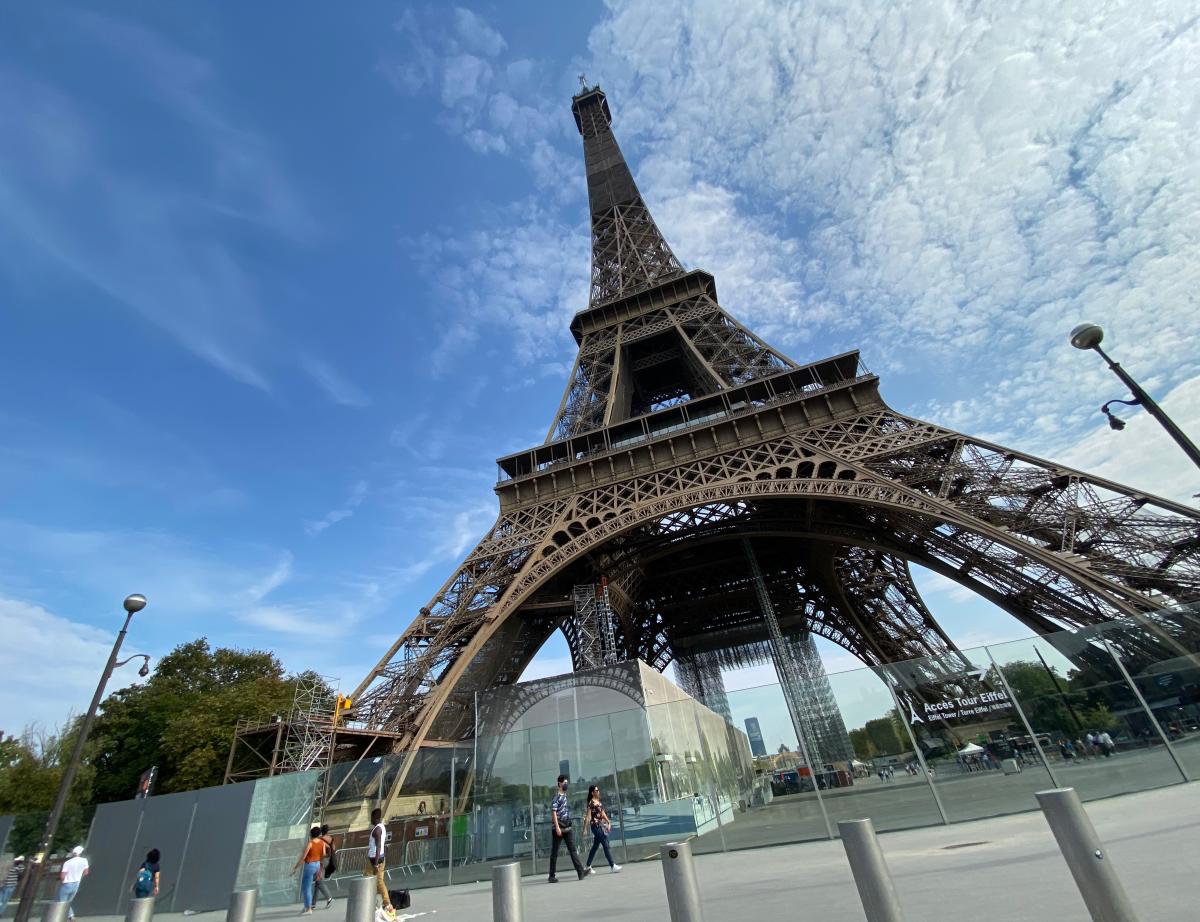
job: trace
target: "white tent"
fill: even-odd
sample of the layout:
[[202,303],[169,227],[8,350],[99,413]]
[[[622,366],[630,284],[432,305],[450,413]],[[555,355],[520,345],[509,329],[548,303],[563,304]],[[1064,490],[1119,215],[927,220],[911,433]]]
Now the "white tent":
[[967,743],[962,749],[958,750],[958,755],[977,755],[985,751],[984,748],[973,743]]

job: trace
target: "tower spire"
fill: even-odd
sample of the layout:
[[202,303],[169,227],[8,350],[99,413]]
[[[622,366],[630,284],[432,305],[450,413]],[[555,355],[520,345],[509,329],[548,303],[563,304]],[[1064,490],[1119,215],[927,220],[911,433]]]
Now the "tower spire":
[[592,230],[592,262],[590,306],[594,307],[684,274],[684,269],[667,244],[643,200],[611,129],[611,115],[605,94],[597,86],[589,87],[581,74],[582,91],[572,100],[572,112],[583,140]]

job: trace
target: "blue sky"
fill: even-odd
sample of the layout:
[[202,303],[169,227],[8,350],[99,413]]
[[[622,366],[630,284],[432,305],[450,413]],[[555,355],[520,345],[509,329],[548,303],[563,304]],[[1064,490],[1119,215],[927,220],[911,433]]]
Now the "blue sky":
[[[1186,500],[1196,489],[1194,470],[1144,417],[1111,434],[1095,408],[1122,389],[1094,359],[1069,349],[1064,336],[1082,318],[1104,323],[1113,349],[1187,427],[1200,425],[1200,309],[1199,38],[1193,11],[1183,2],[1094,13],[1087,3],[972,11],[969,4],[674,3],[629,1],[609,4],[354,5],[113,3],[93,8],[53,2],[6,7],[0,32],[0,633],[0,727],[10,732],[84,707],[128,591],[150,597],[129,644],[155,656],[190,638],[276,650],[290,669],[313,667],[353,687],[495,517],[493,459],[543,440],[574,353],[566,323],[586,303],[588,252],[583,166],[568,103],[581,71],[608,91],[618,135],[657,220],[682,261],[714,272],[723,305],[801,362],[858,346],[895,407]],[[921,575],[931,606],[964,645],[1023,634],[1016,625],[954,587]],[[554,640],[535,664],[540,675],[563,671],[566,649]],[[832,669],[852,664],[829,650]]]

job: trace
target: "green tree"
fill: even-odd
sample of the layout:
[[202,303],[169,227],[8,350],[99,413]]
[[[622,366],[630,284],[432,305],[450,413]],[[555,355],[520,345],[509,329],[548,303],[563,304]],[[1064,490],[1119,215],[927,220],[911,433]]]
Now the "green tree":
[[[0,814],[16,814],[7,842],[15,853],[36,851],[61,780],[63,768],[75,743],[78,722],[76,718],[70,722],[66,731],[59,734],[49,733],[38,727],[27,728],[21,738],[9,737],[0,741]],[[85,835],[92,812],[89,808],[94,770],[87,764],[85,750],[85,762],[79,768],[52,845],[53,850],[61,850],[79,843]]]
[[886,716],[868,721],[863,728],[868,739],[878,755],[890,755],[899,754],[909,747],[903,742],[900,734],[897,729],[897,716],[894,710]]
[[143,684],[118,690],[104,701],[93,733],[94,763],[96,770],[93,795],[97,803],[126,799],[134,795],[140,775],[152,766],[158,766],[157,790],[165,793],[221,784],[233,734],[238,718],[266,719],[277,713],[286,713],[294,696],[294,680],[286,677],[279,659],[269,652],[210,647],[206,637],[181,645],[160,660],[151,678]]
[[1068,681],[1053,667],[1048,667],[1037,661],[1013,661],[1002,666],[1004,675],[1017,698],[1017,702],[1036,732],[1073,738],[1083,731],[1080,725],[1087,726],[1082,713],[1089,703],[1081,693],[1069,691]]
[[849,736],[856,755],[861,760],[869,760],[874,758],[880,754],[874,745],[870,737],[865,728],[860,728],[849,731]]

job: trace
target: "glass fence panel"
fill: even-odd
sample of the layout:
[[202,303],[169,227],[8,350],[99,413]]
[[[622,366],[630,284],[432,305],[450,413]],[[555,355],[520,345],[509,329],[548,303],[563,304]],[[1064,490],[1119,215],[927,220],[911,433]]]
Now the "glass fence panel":
[[[750,750],[745,789],[736,799],[737,807],[733,821],[722,828],[725,844],[731,849],[827,838],[828,832],[817,796],[817,787],[822,781],[805,762],[800,752],[797,735],[782,687],[775,684],[729,692],[727,696],[731,730],[736,736],[738,750]],[[708,832],[708,837],[717,838],[717,832]]]
[[372,811],[392,799],[384,823],[387,833],[385,878],[391,887],[413,889],[448,884],[452,850],[465,848],[463,843],[451,844],[451,762],[457,753],[453,748],[429,747],[419,750],[400,789],[393,795],[393,786],[405,759],[400,753],[333,765],[327,783],[327,801],[320,819],[328,825],[338,851],[338,871],[325,883],[335,896],[347,894],[350,878],[364,874]]
[[[555,865],[558,873],[573,874],[567,841],[578,851],[590,842],[585,805],[589,786],[599,786],[603,797],[614,798],[617,785],[613,747],[608,714],[553,725],[534,727],[528,730],[532,770],[533,818],[533,835],[534,851],[540,867],[550,871],[554,842],[551,803],[555,796],[558,776],[566,775],[568,779],[568,800],[572,824],[569,835],[561,844]],[[579,857],[586,860],[586,852]]]
[[1152,727],[1151,719],[1122,675],[1115,660],[1096,635],[1063,633],[991,646],[989,650],[1002,671],[1032,729],[1034,739],[1045,754],[1059,785],[1075,787],[1083,799],[1093,799],[1181,782],[1181,775]]
[[1200,620],[1185,612],[1159,613],[1148,630],[1144,625],[1126,624],[1114,626],[1103,632],[1111,651],[1118,656],[1158,725],[1156,732],[1166,736],[1170,742],[1175,756],[1192,780],[1200,779]]
[[948,821],[960,821],[1029,810],[1036,807],[1035,792],[1053,786],[1052,774],[1031,740],[1002,675],[994,669],[986,649],[955,651],[944,656],[916,659],[883,667],[895,687],[900,714],[910,729],[922,758],[909,770],[926,771],[932,779]]
[[463,801],[463,815],[455,820],[464,827],[465,839],[461,860],[452,869],[454,883],[490,879],[494,865],[516,860],[522,862],[522,874],[535,873],[530,792],[531,774],[530,748],[527,731],[514,731],[503,735],[479,737],[476,742],[473,769],[463,781],[468,791]]
[[823,716],[825,724],[833,727],[820,733],[815,748],[820,754],[820,774],[824,803],[835,830],[837,821],[870,817],[878,831],[939,824],[943,821],[927,779],[920,771],[911,740],[888,685],[878,673],[868,668],[832,674],[827,677],[834,707]]
[[255,781],[237,880],[237,889],[257,888],[259,904],[266,906],[278,906],[298,902],[300,882],[291,871],[309,838],[310,821],[317,787],[321,780],[321,771],[308,771],[281,775]]

